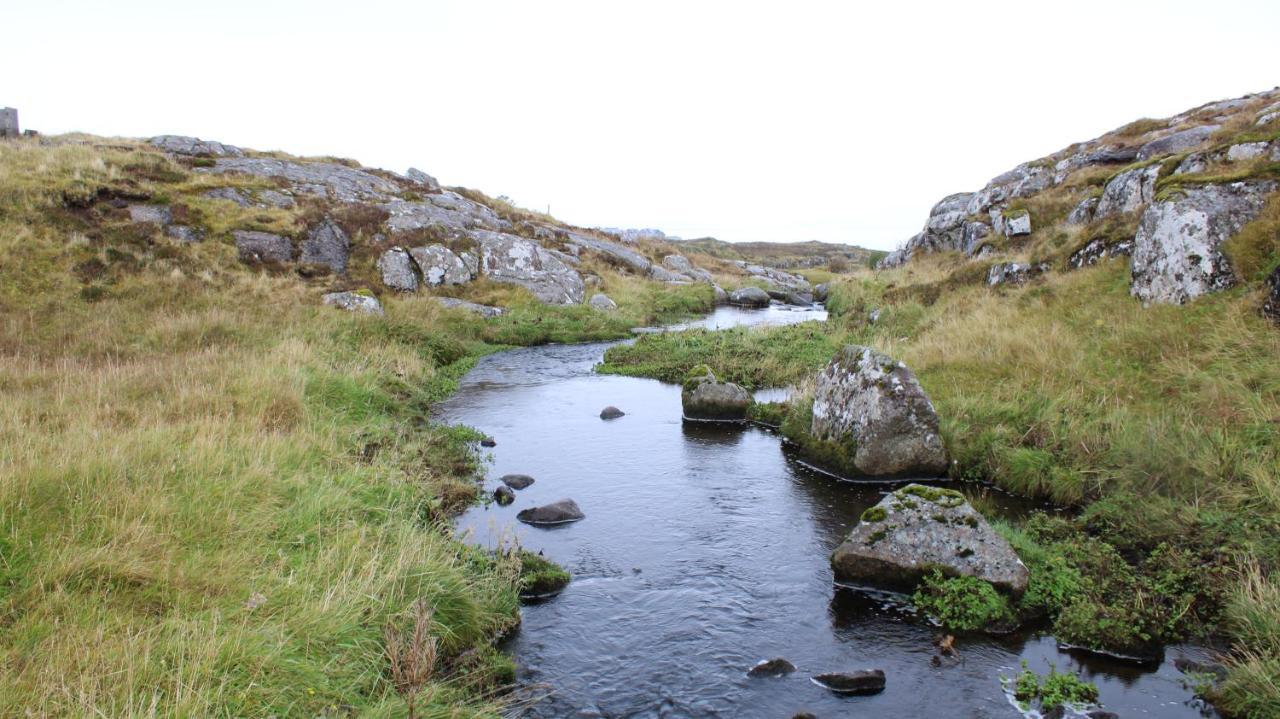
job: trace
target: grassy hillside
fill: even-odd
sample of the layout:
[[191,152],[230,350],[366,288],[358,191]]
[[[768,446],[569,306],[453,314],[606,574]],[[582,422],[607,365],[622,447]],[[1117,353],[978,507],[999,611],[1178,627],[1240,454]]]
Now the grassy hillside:
[[1144,307],[1129,295],[1128,263],[1118,260],[1075,272],[1055,273],[1027,286],[989,288],[961,257],[938,254],[897,269],[846,281],[833,288],[829,326],[801,326],[732,332],[650,336],[607,353],[607,370],[676,379],[697,364],[707,363],[721,377],[758,386],[799,383],[802,396],[790,407],[790,422],[806,424],[812,376],[840,344],[871,344],[912,367],[937,408],[956,479],[983,482],[1069,508],[1005,530],[1033,570],[1028,613],[1046,615],[1060,640],[1122,652],[1140,652],[1169,640],[1223,633],[1235,644],[1233,671],[1219,693],[1220,706],[1242,716],[1280,716],[1280,585],[1272,578],[1280,557],[1280,332],[1259,315],[1261,285],[1255,282],[1181,306]]
[[739,242],[731,243],[711,238],[701,238],[673,242],[682,252],[694,252],[720,259],[733,261],[738,260],[783,268],[830,267],[841,272],[851,268],[872,266],[887,253],[849,245],[814,241],[790,243],[780,242]]
[[[227,234],[237,225],[292,232],[305,210],[245,209],[201,197],[209,178],[136,142],[57,137],[51,146],[25,140],[0,144],[0,511],[0,711],[39,716],[403,716],[410,687],[392,675],[392,659],[418,658],[427,675],[417,697],[419,716],[499,716],[513,668],[492,643],[517,623],[518,559],[483,554],[452,541],[448,522],[453,513],[476,499],[479,463],[472,430],[435,424],[427,412],[477,357],[505,345],[621,336],[631,327],[709,307],[708,286],[663,287],[597,267],[619,310],[609,315],[582,307],[546,307],[513,286],[477,281],[466,289],[468,299],[505,305],[511,312],[491,322],[444,310],[425,296],[382,296],[386,317],[355,316],[318,304],[322,292],[369,283],[358,268],[348,277],[312,277],[243,267]],[[164,199],[209,233],[204,242],[182,245],[152,227],[131,223],[119,204],[141,198]]]

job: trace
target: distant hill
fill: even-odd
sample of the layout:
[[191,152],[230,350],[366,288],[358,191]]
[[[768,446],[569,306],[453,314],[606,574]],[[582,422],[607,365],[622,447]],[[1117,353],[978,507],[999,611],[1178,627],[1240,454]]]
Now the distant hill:
[[697,252],[727,260],[744,260],[783,268],[822,267],[838,257],[852,266],[872,265],[888,253],[851,245],[813,241],[788,243],[784,242],[748,242],[732,243],[708,237],[686,240],[668,240],[687,252]]

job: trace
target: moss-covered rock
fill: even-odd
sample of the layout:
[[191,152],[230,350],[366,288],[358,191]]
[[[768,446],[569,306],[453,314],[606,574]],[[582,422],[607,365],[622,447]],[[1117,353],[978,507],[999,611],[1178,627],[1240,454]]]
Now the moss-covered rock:
[[571,580],[571,574],[563,568],[539,554],[521,550],[519,554],[520,564],[520,594],[522,599],[538,599],[553,596],[563,590]]

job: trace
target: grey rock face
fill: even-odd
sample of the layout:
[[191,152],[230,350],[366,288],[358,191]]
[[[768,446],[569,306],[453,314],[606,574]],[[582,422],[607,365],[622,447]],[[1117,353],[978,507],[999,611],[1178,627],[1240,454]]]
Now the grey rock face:
[[380,206],[391,215],[386,224],[392,234],[423,229],[435,229],[453,237],[465,237],[467,230],[480,229],[507,231],[511,229],[510,223],[500,218],[487,207],[471,201],[451,191],[444,191],[438,194],[430,194],[418,201],[393,199]]
[[1026,282],[1038,275],[1048,271],[1049,266],[1045,263],[1035,265],[1014,262],[1012,263],[1002,263],[994,265],[988,270],[987,282],[988,286],[994,286],[1002,284],[1021,284]]
[[718,381],[709,370],[703,377],[686,382],[681,396],[684,419],[698,421],[740,422],[746,420],[747,412],[752,400],[750,394],[736,384]]
[[1066,223],[1070,225],[1085,225],[1093,221],[1095,211],[1100,201],[1099,197],[1091,197],[1083,200],[1069,213],[1066,219]]
[[1280,323],[1280,267],[1276,267],[1278,268],[1272,272],[1267,281],[1269,289],[1263,304],[1262,311],[1264,315],[1276,323]]
[[573,522],[584,519],[585,515],[575,502],[571,499],[562,499],[550,504],[523,510],[517,514],[517,520],[533,525],[555,525]]
[[294,258],[294,251],[292,243],[288,238],[266,232],[235,230],[233,234],[240,261],[248,264],[275,263],[291,262]]
[[893,492],[866,513],[830,558],[837,582],[910,591],[931,570],[939,567],[945,575],[974,577],[1012,595],[1020,595],[1026,590],[1029,572],[1013,549],[958,492],[913,484]]
[[1258,126],[1263,126],[1280,119],[1280,103],[1275,103],[1264,108],[1259,114],[1255,123]]
[[1024,212],[1010,217],[1005,217],[1003,225],[1003,232],[1008,237],[1022,236],[1031,234],[1031,218],[1029,213]]
[[1159,165],[1151,165],[1146,167],[1137,168],[1121,173],[1108,182],[1099,201],[1094,214],[1094,219],[1100,219],[1114,215],[1136,211],[1152,201],[1155,193],[1155,186],[1159,173]]
[[312,230],[301,245],[301,263],[327,266],[333,273],[345,273],[350,253],[350,242],[344,231],[333,221],[326,219]]
[[207,141],[187,136],[164,135],[151,138],[150,144],[164,151],[175,154],[194,156],[232,157],[243,157],[243,151],[237,147],[213,141]]
[[857,471],[867,476],[939,476],[947,470],[947,456],[939,430],[938,418],[930,400],[906,365],[867,347],[849,345],[842,349],[817,378],[812,415],[811,434],[816,438],[845,445]]
[[613,264],[627,268],[634,272],[642,274],[648,273],[652,263],[640,253],[617,243],[569,231],[567,235],[567,241],[570,245],[582,249],[594,251],[603,255]]
[[446,309],[456,309],[472,313],[486,319],[498,317],[506,313],[502,308],[479,304],[454,298],[442,297],[436,297],[432,299]]
[[1174,154],[1194,149],[1207,140],[1222,126],[1219,125],[1204,125],[1173,133],[1144,144],[1138,151],[1137,159],[1142,160]]
[[663,258],[663,265],[674,272],[694,280],[711,283],[713,279],[710,273],[694,266],[687,258],[681,255],[668,255]]
[[418,279],[414,264],[408,252],[401,248],[397,247],[388,250],[380,256],[377,266],[384,284],[391,289],[403,292],[415,292],[418,288]]
[[381,316],[385,313],[377,298],[373,296],[354,292],[338,292],[325,294],[322,299],[323,304],[335,306],[351,312]]
[[473,279],[472,273],[462,258],[443,245],[432,245],[412,248],[408,251],[421,273],[423,282],[429,286],[466,284]]
[[208,198],[229,201],[241,207],[250,207],[252,203],[249,197],[243,192],[237,188],[229,187],[221,187],[204,192],[203,196]]
[[594,309],[605,311],[612,311],[617,309],[616,303],[606,295],[598,293],[589,298],[588,304]]
[[172,213],[170,207],[165,205],[129,205],[128,210],[131,221],[137,223],[146,223],[164,225],[169,225],[172,221]]
[[1267,195],[1276,189],[1277,183],[1272,180],[1201,186],[1187,189],[1177,197],[1152,205],[1143,213],[1134,242],[1131,270],[1132,278],[1131,293],[1145,303],[1151,302],[1180,304],[1203,294],[1224,289],[1234,284],[1233,272],[1221,248],[1222,243],[1237,233],[1262,210]]
[[983,244],[983,240],[991,234],[992,228],[985,223],[978,221],[972,221],[965,224],[963,232],[963,252],[968,256],[972,257],[979,249]]
[[406,177],[420,186],[428,192],[441,192],[441,187],[438,181],[432,176],[416,168],[410,167],[406,173]]
[[685,275],[674,272],[660,265],[652,265],[649,270],[649,276],[655,280],[665,282],[689,282],[692,278]]
[[284,193],[274,190],[263,190],[258,193],[259,203],[264,206],[284,209],[291,208],[295,205],[294,199],[290,196]]
[[585,289],[581,276],[559,258],[536,243],[516,236],[496,232],[478,231],[472,234],[481,247],[481,260],[482,272],[494,281],[520,285],[531,291],[540,301],[551,304],[577,304],[583,301]]
[[304,163],[267,158],[226,157],[216,160],[215,166],[206,170],[213,173],[239,173],[263,177],[281,177],[293,184],[296,190],[309,194],[324,196],[343,202],[372,201],[384,201],[398,194],[401,190],[393,181],[363,170],[326,162]]
[[903,265],[911,258],[912,254],[911,248],[913,243],[918,235],[907,242],[903,247],[891,252],[879,261],[875,267],[882,270],[895,268]]
[[1175,169],[1173,174],[1177,175],[1202,173],[1206,171],[1208,166],[1208,158],[1206,154],[1197,152],[1189,154]]
[[1127,256],[1131,254],[1133,245],[1132,241],[1124,241],[1108,245],[1103,239],[1094,239],[1081,248],[1072,253],[1068,260],[1068,266],[1074,269],[1078,269],[1087,266],[1091,266],[1110,257]]
[[836,672],[820,674],[812,677],[812,682],[834,693],[850,695],[868,695],[880,693],[884,690],[886,682],[885,674],[881,669],[873,670],[860,670],[849,672]]
[[170,237],[180,242],[189,244],[202,241],[204,237],[203,232],[195,228],[185,225],[170,225],[166,227],[166,234]]
[[1227,160],[1234,162],[1251,160],[1262,156],[1266,154],[1269,147],[1269,143],[1264,141],[1259,142],[1251,142],[1236,144],[1229,147],[1226,154]]
[[770,296],[764,291],[755,287],[744,287],[735,290],[729,294],[728,300],[730,304],[749,307],[764,307],[768,305],[770,301]]

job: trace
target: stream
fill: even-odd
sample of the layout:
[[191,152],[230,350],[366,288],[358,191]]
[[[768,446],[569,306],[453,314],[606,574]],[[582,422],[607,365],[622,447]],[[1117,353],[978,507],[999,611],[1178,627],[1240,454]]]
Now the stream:
[[[559,596],[522,608],[523,624],[502,645],[516,658],[522,691],[534,697],[526,717],[788,717],[805,710],[819,717],[1020,717],[1002,688],[1000,676],[1013,677],[1024,659],[1036,672],[1077,671],[1099,687],[1104,708],[1123,717],[1216,717],[1195,700],[1172,661],[1180,656],[1204,661],[1206,650],[1190,646],[1171,646],[1159,666],[1140,666],[1060,649],[1051,636],[1035,633],[957,638],[957,658],[934,667],[936,630],[895,599],[834,587],[827,557],[865,509],[880,500],[888,485],[845,482],[810,470],[794,459],[776,434],[759,428],[682,423],[679,387],[652,380],[592,373],[612,342],[520,348],[486,357],[463,379],[457,393],[438,407],[441,421],[470,425],[495,438],[485,486],[490,492],[505,473],[529,474],[537,479],[511,506],[477,505],[458,519],[458,530],[472,542],[489,548],[513,539],[570,569],[574,580]],[[682,325],[713,328],[821,320],[826,313],[774,307],[758,311],[723,307],[702,320]],[[837,696],[810,682],[812,674],[865,668],[884,669],[887,689],[876,696]],[[568,497],[577,500],[587,519],[554,528],[534,528],[515,521],[518,510]],[[784,656],[799,669],[784,678],[749,678],[745,672],[759,660]],[[1017,515],[1026,505],[992,492],[982,506]],[[627,416],[607,422],[597,416],[606,405],[619,406]]]

